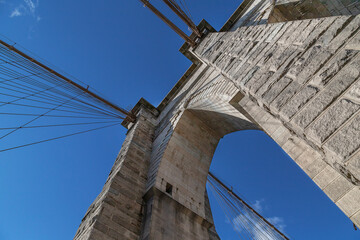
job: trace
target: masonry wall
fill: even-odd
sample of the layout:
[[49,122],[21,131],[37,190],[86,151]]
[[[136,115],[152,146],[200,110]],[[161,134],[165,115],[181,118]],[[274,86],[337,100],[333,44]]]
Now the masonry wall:
[[259,12],[262,8],[268,15],[267,7],[270,1],[251,1],[256,10],[245,9],[249,14],[240,20],[238,26],[249,25],[230,32],[210,33],[194,51],[189,50],[188,55],[193,54],[195,67],[183,84],[177,85],[158,108],[159,117],[145,110],[141,111],[136,124],[130,127],[127,137],[102,192],[89,209],[74,239],[192,239],[217,240],[205,187],[207,174],[216,145],[221,137],[231,132],[252,129],[263,130],[274,140],[343,211],[354,223],[360,226],[360,117],[360,16],[346,16],[287,22],[265,25]]
[[343,16],[239,28],[236,32],[211,33],[194,52],[208,65],[216,69],[233,82],[245,97],[238,104],[281,146],[337,205],[359,226],[360,222],[360,193],[359,189],[360,169],[359,159],[360,145],[360,82],[360,58],[359,54],[360,46],[360,16]]
[[143,215],[144,211],[143,204],[143,197],[145,193],[145,189],[150,155],[152,148],[154,129],[154,116],[145,110],[141,110],[138,116],[136,124],[131,126],[118,156],[102,191],[89,208],[82,221],[74,238],[76,240],[129,240],[131,239],[136,240],[140,238]]
[[206,183],[208,171],[211,163],[212,156],[219,140],[219,136],[196,117],[188,111],[180,112],[179,120],[172,130],[169,139],[164,148],[160,163],[156,169],[155,177],[155,181],[145,196],[146,202],[146,215],[144,221],[144,226],[142,239],[155,239],[159,240],[164,239],[187,239],[191,240],[204,239],[218,239],[216,232],[212,229],[213,225],[212,217],[208,207],[209,204],[206,195]]
[[270,23],[278,22],[291,21],[295,20],[317,18],[333,16],[348,15],[356,15],[360,13],[360,1],[356,0],[291,0],[279,0],[275,2],[274,8],[268,19]]

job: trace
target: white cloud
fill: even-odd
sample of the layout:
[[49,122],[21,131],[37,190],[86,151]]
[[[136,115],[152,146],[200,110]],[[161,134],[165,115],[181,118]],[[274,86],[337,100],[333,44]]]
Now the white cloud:
[[[245,234],[249,233],[253,237],[256,239],[272,239],[267,230],[265,230],[263,226],[259,221],[258,217],[254,215],[251,211],[248,211],[243,214],[239,215],[233,219],[234,230],[240,233]],[[275,217],[266,218],[269,222],[282,232],[284,232],[286,225],[283,218],[277,216],[273,216]],[[260,214],[264,209],[264,199],[254,201],[256,202],[251,206]]]
[[36,7],[33,1],[31,0],[24,0],[25,3],[28,9],[31,13],[35,13]]
[[264,199],[260,199],[262,200],[256,200],[254,204],[252,204],[252,206],[257,212],[261,213],[263,211],[263,207],[262,204],[264,201]]
[[[40,21],[41,19],[37,12],[37,8],[39,5],[39,0],[33,1],[35,0],[23,0],[23,3],[21,3],[17,6],[16,6],[12,12],[11,11],[10,17],[14,17],[23,16],[27,15],[33,17],[36,21]],[[6,1],[4,0],[0,0],[1,1]]]
[[280,217],[274,216],[276,217],[271,217],[266,219],[282,232],[284,232],[286,226],[284,222],[284,219]]
[[22,14],[19,9],[20,8],[16,8],[11,12],[10,17],[12,18],[13,17],[17,17],[22,15]]

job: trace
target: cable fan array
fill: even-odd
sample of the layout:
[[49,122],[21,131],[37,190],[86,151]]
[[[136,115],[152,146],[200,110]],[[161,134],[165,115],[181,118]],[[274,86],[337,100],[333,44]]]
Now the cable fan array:
[[88,90],[88,88],[65,77],[40,63],[33,58],[15,48],[4,41],[0,40],[0,152],[6,151],[79,134],[113,126],[119,125],[126,116],[126,111],[118,111],[115,106]]
[[186,0],[170,0],[168,1],[181,12],[186,16],[193,21],[193,19],[185,1]]
[[208,181],[209,187],[215,198],[221,207],[227,218],[233,227],[240,239],[248,240],[252,239],[257,240],[281,240],[288,239],[285,235],[278,230],[270,223],[253,209],[245,202],[241,199],[227,187],[222,183],[213,175],[209,172]]

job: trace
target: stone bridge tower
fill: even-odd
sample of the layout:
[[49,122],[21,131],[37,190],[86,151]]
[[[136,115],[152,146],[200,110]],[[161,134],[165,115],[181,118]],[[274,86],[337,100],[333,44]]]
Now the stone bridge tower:
[[75,240],[141,239],[146,240],[177,239],[212,240],[219,239],[215,230],[205,187],[208,172],[214,152],[219,141],[225,134],[246,129],[261,130],[268,134],[307,174],[356,225],[360,226],[360,17],[360,2],[343,0],[280,0],[275,2],[266,0],[245,0],[226,23],[220,32],[216,32],[203,20],[199,26],[205,36],[194,50],[185,43],[179,51],[194,62],[157,108],[142,99],[132,110],[137,114],[137,123],[122,122],[129,131],[103,189],[88,210],[75,236]]

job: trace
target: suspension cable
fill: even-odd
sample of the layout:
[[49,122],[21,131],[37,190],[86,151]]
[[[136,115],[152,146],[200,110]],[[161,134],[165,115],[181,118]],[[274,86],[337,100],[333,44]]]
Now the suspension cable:
[[262,216],[254,209],[235,193],[232,189],[228,187],[223,183],[215,176],[209,172],[208,179],[209,186],[211,191],[214,195],[230,222],[241,239],[250,240],[250,239],[263,240],[287,240],[290,238],[287,237],[266,219]]

